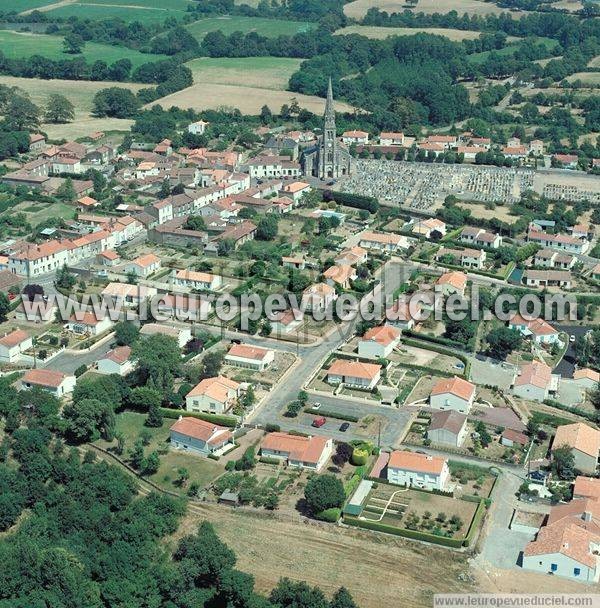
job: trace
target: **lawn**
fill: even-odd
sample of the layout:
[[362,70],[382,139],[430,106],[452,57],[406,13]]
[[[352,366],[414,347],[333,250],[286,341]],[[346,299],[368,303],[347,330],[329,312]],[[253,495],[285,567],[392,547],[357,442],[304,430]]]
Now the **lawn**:
[[75,210],[73,206],[63,203],[34,203],[26,201],[14,208],[10,210],[10,213],[18,212],[20,211],[25,213],[28,222],[34,227],[41,223],[49,218],[59,218],[70,219],[75,217]]
[[95,20],[113,18],[120,18],[127,22],[136,21],[144,23],[161,22],[168,18],[182,19],[187,14],[187,7],[196,4],[190,0],[128,0],[124,2],[117,0],[77,0],[79,1],[57,4],[56,8],[51,9],[47,12],[50,17],[66,18],[75,16],[81,19],[88,19]]
[[145,54],[127,48],[90,42],[86,43],[82,54],[72,55],[63,52],[63,37],[56,36],[0,30],[0,49],[7,58],[25,58],[34,55],[41,55],[48,59],[57,60],[64,60],[82,58],[91,63],[97,60],[102,60],[110,64],[120,59],[127,58],[131,61],[133,68],[145,63],[167,58],[163,55]]
[[292,74],[299,69],[302,60],[290,58],[262,57],[242,58],[212,58],[204,57],[192,60],[186,64],[192,71],[195,83],[204,84],[229,85],[239,87],[255,87],[263,89],[285,90]]
[[253,17],[235,16],[233,17],[226,16],[220,17],[208,18],[199,20],[185,27],[199,40],[202,40],[207,33],[220,30],[226,35],[236,32],[241,32],[245,33],[254,32],[262,36],[271,37],[277,37],[281,35],[291,35],[301,32],[309,31],[315,27],[314,23]]
[[[126,411],[118,414],[116,418],[116,431],[123,434],[125,438],[125,444],[123,458],[128,459],[128,453],[143,432],[148,435],[148,444],[144,449],[146,454],[156,450],[160,456],[160,466],[157,472],[148,478],[166,490],[179,491],[174,482],[178,477],[178,469],[184,467],[189,471],[189,483],[197,482],[202,488],[210,483],[224,471],[224,459],[222,463],[194,454],[176,451],[169,448],[169,428],[173,421],[165,418],[162,428],[149,428],[144,425],[145,415],[140,413]],[[114,448],[115,442],[109,443],[103,440],[99,440],[95,443],[104,449]]]

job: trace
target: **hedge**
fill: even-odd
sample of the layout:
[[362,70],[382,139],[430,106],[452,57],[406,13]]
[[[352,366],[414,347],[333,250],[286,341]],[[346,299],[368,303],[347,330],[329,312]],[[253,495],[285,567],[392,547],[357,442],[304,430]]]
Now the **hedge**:
[[344,414],[327,410],[317,409],[310,407],[305,407],[304,412],[315,415],[318,415],[327,417],[357,423],[360,419],[359,417],[347,414]]
[[262,456],[259,458],[259,462],[266,464],[270,464],[275,465],[279,464],[281,462],[279,459],[272,457]]
[[341,508],[331,508],[320,512],[316,514],[316,518],[322,521],[333,523],[337,522],[341,516]]
[[485,514],[486,508],[486,501],[482,499],[479,504],[471,522],[468,532],[464,539],[463,544],[465,547],[469,547]]
[[543,401],[544,404],[549,406],[563,411],[572,413],[579,416],[587,419],[593,422],[597,422],[597,414],[582,409],[577,407],[569,407],[557,401],[551,399],[547,399]]
[[[450,356],[458,359],[465,365],[463,372],[464,377],[468,379],[470,370],[471,362],[466,355],[449,350],[442,347],[438,347],[434,340],[427,344],[427,342],[409,338],[403,338],[402,342],[407,345],[422,348]],[[413,336],[419,335],[411,332]],[[465,350],[464,349],[461,344],[461,350]],[[436,374],[440,373],[437,369]]]
[[176,419],[182,416],[187,417],[191,417],[207,421],[219,425],[234,428],[238,422],[236,418],[228,416],[197,412],[187,412],[184,410],[180,410],[161,407],[160,410],[164,417],[172,419]]
[[358,519],[350,516],[344,516],[344,523],[349,525],[382,532],[412,539],[424,541],[448,547],[459,548],[463,545],[463,539],[448,538],[424,532],[399,528],[379,522]]
[[345,206],[361,209],[365,209],[371,213],[376,213],[380,207],[378,200],[376,198],[368,196],[364,196],[351,193],[327,190],[324,194],[324,198],[325,200],[329,199]]

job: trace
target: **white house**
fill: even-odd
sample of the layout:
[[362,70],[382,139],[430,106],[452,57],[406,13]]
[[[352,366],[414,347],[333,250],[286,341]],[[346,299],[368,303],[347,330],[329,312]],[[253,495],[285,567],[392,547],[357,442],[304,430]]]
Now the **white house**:
[[431,413],[431,417],[430,424],[427,430],[427,438],[434,444],[448,445],[455,447],[460,447],[464,441],[468,433],[467,424],[467,418],[465,415],[453,410],[446,410],[444,411],[435,411]]
[[508,321],[508,328],[518,331],[526,338],[531,338],[536,344],[547,344],[551,345],[560,342],[560,335],[558,331],[547,322],[540,318],[526,318],[516,314]]
[[188,125],[188,133],[195,135],[204,135],[207,126],[211,123],[201,120],[195,122]]
[[176,340],[179,347],[182,348],[192,339],[191,329],[189,327],[177,325],[178,326],[155,323],[146,323],[140,330],[140,335],[145,336],[160,335],[164,335],[172,337]]
[[20,381],[20,390],[27,390],[37,387],[46,391],[60,398],[72,392],[76,383],[76,379],[74,375],[68,375],[61,372],[44,369],[30,369],[25,372]]
[[358,342],[358,352],[359,356],[374,358],[387,358],[400,342],[401,330],[390,325],[371,327]]
[[367,132],[359,130],[352,130],[346,131],[342,134],[342,141],[346,144],[367,144],[369,141],[369,135]]
[[382,146],[403,146],[405,138],[403,132],[381,132],[379,136],[379,144]]
[[220,276],[205,272],[199,272],[182,269],[183,270],[172,270],[171,277],[171,284],[174,286],[189,289],[203,290],[204,291],[209,290],[213,291],[217,289],[221,286],[221,278]]
[[64,327],[69,331],[78,335],[83,335],[96,336],[101,334],[111,328],[114,324],[107,313],[102,318],[98,318],[93,311],[82,313],[74,313]]
[[292,309],[287,309],[289,310],[278,312],[273,314],[273,317],[270,322],[272,327],[272,333],[276,335],[284,334],[288,334],[300,327],[303,323],[303,316],[299,310],[297,319]]
[[327,372],[327,382],[336,385],[342,383],[349,386],[362,389],[369,390],[375,387],[380,380],[382,365],[340,359],[336,359],[332,363]]
[[586,390],[593,390],[597,387],[600,382],[600,373],[596,371],[589,368],[580,368],[575,371],[573,377],[576,384],[582,388]]
[[435,409],[444,410],[454,410],[463,413],[468,413],[473,403],[475,396],[475,385],[462,378],[456,377],[440,379],[433,387],[430,396],[430,406]]
[[523,399],[542,402],[549,397],[551,392],[556,392],[558,389],[558,384],[560,376],[552,374],[551,368],[541,361],[533,361],[521,366],[517,376],[515,377],[512,388],[513,394]]
[[148,253],[137,258],[125,264],[123,269],[126,274],[132,273],[140,277],[146,278],[161,269],[161,261],[159,257],[152,253]]
[[430,490],[446,491],[450,475],[447,462],[444,458],[406,451],[396,451],[391,452],[387,467],[387,479],[391,483],[408,487],[415,487]]
[[351,287],[351,282],[357,278],[356,270],[350,265],[343,264],[341,265],[334,265],[330,267],[323,272],[323,277],[328,285],[334,287],[337,285],[344,289]]
[[575,468],[584,473],[589,474],[595,474],[597,469],[599,454],[600,456],[600,431],[582,423],[571,424],[559,426],[556,431],[552,444],[551,449],[553,451],[561,447],[566,446],[570,448],[573,455]]
[[425,220],[414,220],[413,224],[412,233],[416,235],[423,236],[429,240],[434,232],[439,232],[443,237],[447,232],[446,223],[436,218],[429,218]]
[[273,432],[266,435],[261,444],[261,455],[270,458],[275,458],[286,461],[288,465],[309,470],[318,471],[326,464],[333,450],[333,440],[327,437],[317,436],[300,436],[279,432]]
[[131,351],[131,347],[127,346],[118,346],[108,352],[97,361],[97,369],[98,373],[109,375],[114,374],[125,376],[133,369],[133,363],[130,359]]
[[217,376],[219,377],[206,378],[201,381],[186,395],[186,410],[190,412],[207,412],[221,414],[229,410],[237,401],[240,395],[240,384],[224,376]]
[[4,335],[0,340],[0,362],[5,363],[16,363],[20,358],[22,353],[33,347],[31,336],[26,332],[20,329],[16,329],[11,332]]
[[273,350],[258,347],[244,344],[233,344],[225,358],[225,362],[230,365],[260,371],[264,371],[267,367],[273,363],[275,354]]
[[158,291],[154,288],[141,285],[135,285],[127,283],[110,282],[103,290],[101,294],[103,298],[109,298],[115,301],[115,303],[120,302],[125,305],[130,306],[137,306],[143,301],[156,295]]
[[337,293],[333,287],[325,283],[317,283],[317,284],[310,286],[304,290],[302,298],[302,305],[306,311],[319,312],[327,310],[337,297]]
[[455,294],[462,296],[464,296],[467,283],[467,275],[459,271],[444,273],[436,282],[436,284],[444,296]]
[[170,444],[174,449],[192,452],[204,456],[215,453],[224,452],[234,445],[233,440],[233,436],[230,430],[226,428],[207,421],[191,417],[180,417],[170,428]]
[[389,253],[393,253],[402,248],[406,249],[409,245],[407,238],[405,236],[389,233],[378,233],[369,231],[361,234],[359,246],[366,249],[379,251]]
[[466,248],[460,250],[442,247],[438,251],[435,257],[438,261],[445,256],[450,256],[455,258],[456,262],[466,268],[470,268],[483,269],[486,258],[486,252],[482,249],[476,249]]

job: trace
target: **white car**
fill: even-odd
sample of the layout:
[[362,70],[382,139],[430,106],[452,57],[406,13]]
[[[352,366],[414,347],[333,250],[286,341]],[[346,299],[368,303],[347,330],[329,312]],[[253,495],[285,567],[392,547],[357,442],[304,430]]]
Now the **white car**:
[[315,410],[319,410],[321,408],[321,404],[320,402],[316,402],[312,405],[312,409]]
[[570,335],[569,340],[570,343],[574,343],[576,340],[576,336],[574,335]]

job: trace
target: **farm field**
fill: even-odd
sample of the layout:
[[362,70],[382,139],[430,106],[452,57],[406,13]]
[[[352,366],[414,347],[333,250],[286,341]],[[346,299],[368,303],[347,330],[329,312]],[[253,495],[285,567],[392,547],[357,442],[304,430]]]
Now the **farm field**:
[[186,28],[199,40],[203,39],[205,35],[209,32],[220,30],[226,35],[240,31],[244,33],[255,32],[260,35],[268,37],[276,37],[280,35],[291,35],[301,32],[308,31],[316,26],[314,23],[250,17],[238,16],[231,17],[227,16],[202,19],[188,25]]
[[243,58],[208,58],[204,57],[192,60],[186,64],[192,70],[195,83],[218,84],[253,87],[257,87],[265,89],[282,90],[286,89],[290,76],[297,70],[303,61],[299,59],[267,57]]
[[571,75],[567,77],[568,82],[573,82],[579,80],[586,84],[596,86],[600,85],[600,72],[579,72]]
[[43,7],[50,4],[52,4],[57,0],[4,0],[1,7],[2,11],[11,12],[13,11],[18,12],[39,9],[37,8]]
[[414,35],[418,33],[426,33],[444,36],[454,41],[460,41],[466,39],[476,39],[480,36],[481,32],[446,28],[405,28],[387,27],[352,25],[340,29],[335,32],[336,35],[342,35],[357,34],[374,39],[384,39],[393,36],[399,36]]
[[[287,58],[263,57],[265,58],[200,58],[187,63],[194,73],[195,85],[159,99],[150,105],[159,104],[166,108],[173,106],[198,110],[218,108],[222,106],[236,108],[247,114],[257,114],[263,105],[267,105],[274,111],[278,111],[282,105],[289,104],[292,98],[296,98],[300,106],[319,114],[323,113],[324,99],[316,96],[309,96],[285,90],[289,77],[297,68],[301,61]],[[336,102],[337,111],[351,111],[352,109],[347,103]]]
[[77,55],[63,53],[63,37],[55,36],[0,30],[0,49],[7,58],[25,58],[35,54],[43,56],[48,59],[63,60],[82,58],[91,63],[97,60],[102,60],[109,64],[126,57],[131,61],[133,68],[145,63],[167,58],[163,55],[145,54],[128,48],[90,42],[86,43],[82,53]]
[[194,4],[191,0],[166,0],[162,2],[158,0],[135,0],[123,2],[119,0],[64,0],[53,2],[45,2],[46,6],[41,9],[51,16],[65,18],[75,16],[82,19],[93,19],[120,18],[129,21],[151,22],[162,21],[167,18],[172,17],[180,19],[187,14],[187,7]]
[[600,56],[596,56],[589,61],[588,66],[589,67],[596,68],[600,68]]
[[[481,0],[420,0],[417,7],[416,12],[431,13],[446,13],[453,10],[457,11],[461,15],[465,13],[472,15],[475,14],[479,15],[496,14],[508,12],[491,2],[485,2]],[[389,13],[396,12],[402,12],[406,7],[404,0],[355,0],[344,6],[344,12],[349,17],[360,19],[365,15],[369,8],[374,7],[378,8]],[[517,11],[512,11],[511,14],[516,17],[525,13]]]
[[75,118],[74,122],[62,125],[42,124],[41,128],[51,139],[68,138],[78,138],[96,131],[128,130],[132,123],[131,120],[108,118],[95,118],[90,115],[93,104],[93,97],[97,91],[112,86],[117,86],[130,89],[135,92],[145,85],[111,82],[73,81],[56,79],[52,80],[46,80],[14,77],[8,76],[0,76],[0,84],[18,87],[28,93],[35,104],[43,108],[51,94],[62,94],[75,105]]

